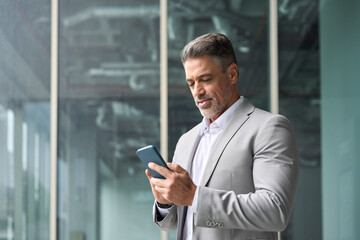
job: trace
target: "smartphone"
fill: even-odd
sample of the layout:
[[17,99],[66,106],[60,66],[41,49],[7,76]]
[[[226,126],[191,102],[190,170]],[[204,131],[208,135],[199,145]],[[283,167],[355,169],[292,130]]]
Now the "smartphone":
[[168,169],[166,162],[165,162],[160,154],[157,150],[153,145],[148,145],[150,146],[147,146],[137,150],[136,153],[140,159],[145,165],[148,170],[153,177],[158,178],[164,179],[166,178],[159,173],[153,170],[148,167],[149,162],[153,162]]

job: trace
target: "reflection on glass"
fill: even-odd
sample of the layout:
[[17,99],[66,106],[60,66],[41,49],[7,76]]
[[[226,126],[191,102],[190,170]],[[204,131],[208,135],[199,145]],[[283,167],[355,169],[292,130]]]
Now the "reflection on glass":
[[152,222],[152,205],[154,200],[144,171],[145,169],[135,153],[138,148],[151,144],[159,146],[159,6],[159,0],[115,1],[82,0],[80,1],[60,1],[60,29],[59,136],[59,203],[58,224],[59,240],[134,239],[159,239],[161,233]]
[[0,61],[0,239],[13,240],[49,240],[49,165],[50,159],[49,148],[49,127],[50,115],[49,111],[50,61],[49,51],[50,41],[50,2],[39,0],[35,2],[24,0],[15,0],[11,1],[2,1],[0,5],[0,50],[1,54]]
[[322,155],[322,199],[323,239],[358,239],[360,232],[359,224],[360,220],[360,208],[359,204],[360,194],[360,166],[359,162],[360,148],[360,110],[359,106],[360,100],[359,90],[360,86],[360,74],[359,70],[360,54],[360,32],[358,28],[354,28],[354,23],[360,23],[360,17],[358,13],[360,9],[360,2],[355,0],[350,1],[345,4],[341,2],[331,0],[329,1],[320,1],[320,34],[321,84],[321,123],[322,129],[321,133]]
[[298,186],[291,219],[286,231],[281,234],[283,239],[322,239],[321,202],[321,180],[320,111],[320,73],[319,50],[319,22],[318,1],[311,0],[298,2],[286,1],[282,1],[279,5],[279,69],[280,113],[288,117],[294,127],[297,139],[299,154],[299,163],[300,165]]

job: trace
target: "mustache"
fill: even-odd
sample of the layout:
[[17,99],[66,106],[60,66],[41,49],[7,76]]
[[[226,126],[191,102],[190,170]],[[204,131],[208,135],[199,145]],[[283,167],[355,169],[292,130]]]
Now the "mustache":
[[199,95],[201,96],[197,96],[195,99],[195,103],[198,104],[199,101],[202,100],[208,100],[212,99],[211,96],[207,95]]

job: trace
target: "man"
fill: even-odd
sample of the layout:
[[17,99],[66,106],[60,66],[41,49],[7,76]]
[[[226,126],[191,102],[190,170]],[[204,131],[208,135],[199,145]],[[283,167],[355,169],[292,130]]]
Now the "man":
[[173,162],[168,164],[169,170],[153,163],[148,164],[150,168],[162,174],[166,179],[155,179],[146,171],[155,198],[154,211],[154,220],[164,232],[179,229],[177,238],[186,240],[195,239],[214,240],[237,239],[277,239],[277,232],[285,229],[289,219],[296,188],[298,173],[298,158],[294,133],[286,117],[269,113],[254,107],[246,98],[240,96],[237,88],[238,68],[233,48],[229,39],[221,34],[207,34],[199,37],[186,45],[181,54],[186,76],[186,80],[195,102],[204,118],[202,122],[181,137],[176,145]]

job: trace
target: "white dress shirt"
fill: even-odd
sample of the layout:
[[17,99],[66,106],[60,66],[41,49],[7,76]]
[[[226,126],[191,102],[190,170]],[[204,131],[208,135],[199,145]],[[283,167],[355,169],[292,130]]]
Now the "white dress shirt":
[[[221,135],[223,131],[227,126],[235,111],[238,107],[243,101],[243,95],[237,101],[220,116],[214,122],[210,123],[210,120],[206,118],[203,118],[201,131],[199,132],[200,140],[194,157],[191,166],[190,175],[195,185],[199,185],[203,173],[210,154],[214,146]],[[193,231],[193,216],[196,211],[198,203],[197,201],[198,197],[198,187],[194,196],[192,207],[190,205],[187,210],[186,219],[184,229],[184,240],[191,240]],[[171,208],[167,209],[163,209],[158,207],[159,213],[164,218]]]

